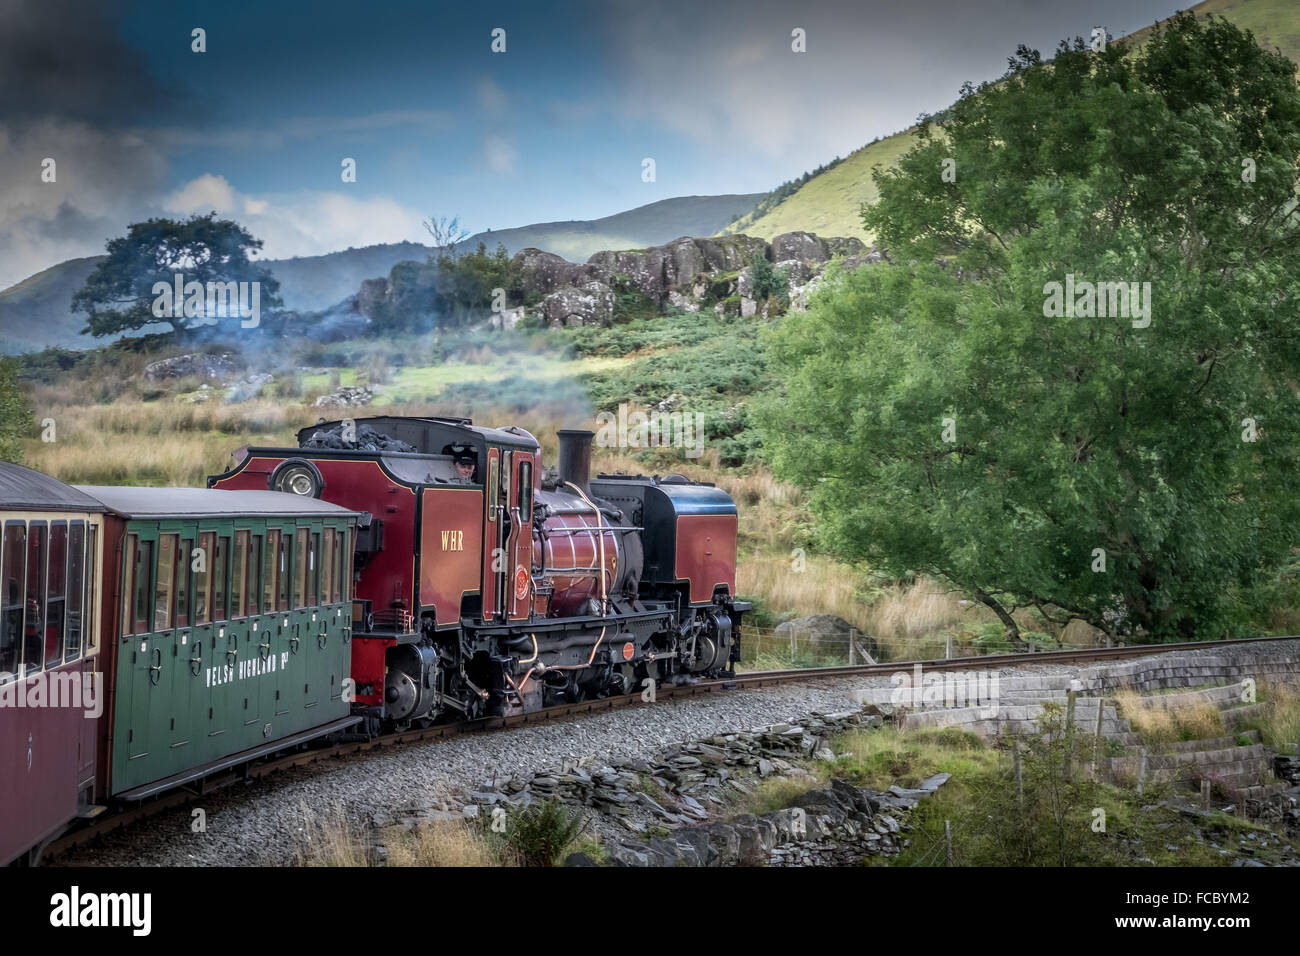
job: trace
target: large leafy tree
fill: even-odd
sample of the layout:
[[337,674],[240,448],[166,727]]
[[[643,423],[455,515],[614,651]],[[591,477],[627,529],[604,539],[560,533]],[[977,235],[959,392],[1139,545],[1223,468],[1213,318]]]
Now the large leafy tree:
[[130,225],[127,235],[110,240],[107,245],[108,258],[98,265],[72,299],[72,311],[83,309],[89,314],[85,332],[99,337],[134,331],[154,323],[168,322],[176,333],[210,320],[185,317],[180,302],[175,303],[170,317],[155,317],[153,306],[158,297],[152,290],[158,281],[173,285],[175,274],[182,274],[185,282],[199,282],[206,290],[208,282],[259,282],[261,308],[282,305],[278,293],[279,283],[267,268],[249,261],[248,252],[260,249],[263,244],[235,221],[217,219],[215,212],[181,221],[157,218]]
[[[1015,608],[1035,605],[1053,620],[1083,619],[1121,640],[1214,637],[1243,624],[1250,597],[1300,542],[1300,236],[1295,197],[1300,178],[1300,99],[1293,64],[1221,18],[1202,22],[1183,14],[1135,49],[1063,44],[1050,64],[1023,46],[1000,81],[964,91],[955,106],[922,126],[920,141],[894,169],[876,173],[881,199],[863,217],[889,249],[892,265],[864,266],[831,282],[807,314],[787,317],[771,336],[768,354],[785,387],[762,414],[766,447],[779,475],[809,488],[823,546],[897,574],[926,573],[947,579],[993,608],[1016,640]],[[1062,315],[1051,282],[1150,282],[1150,318],[1077,308]]]

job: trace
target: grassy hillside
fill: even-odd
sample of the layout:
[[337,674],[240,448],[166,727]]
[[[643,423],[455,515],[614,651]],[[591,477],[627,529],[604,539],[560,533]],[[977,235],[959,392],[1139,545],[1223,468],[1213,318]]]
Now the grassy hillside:
[[[761,194],[714,196],[686,196],[664,200],[596,220],[543,223],[474,235],[461,245],[472,248],[482,241],[492,248],[499,242],[512,254],[526,247],[537,247],[579,262],[604,249],[642,248],[661,244],[682,236],[709,236],[755,205]],[[85,316],[68,310],[72,296],[103,257],[95,256],[62,262],[0,292],[0,354],[34,351],[50,346],[88,348],[101,343],[80,335]],[[362,280],[387,275],[398,261],[423,259],[431,252],[428,246],[407,242],[344,250],[319,256],[265,261],[280,282],[285,307],[303,312],[325,309],[356,293]]]
[[84,314],[71,314],[69,304],[74,290],[80,287],[103,256],[69,260],[35,274],[0,293],[0,353],[16,353],[38,350],[52,344],[73,344],[80,340],[79,333],[84,324]]
[[[867,146],[850,155],[839,165],[815,177],[765,215],[753,220],[746,218],[726,228],[725,233],[739,232],[768,239],[785,232],[804,230],[827,236],[855,236],[869,243],[872,238],[864,230],[859,217],[860,205],[878,198],[870,173],[875,165],[892,166],[911,146],[916,138],[912,132],[904,131]],[[1261,46],[1278,49],[1295,62],[1300,63],[1300,0],[1207,0],[1191,8],[1198,16],[1220,15],[1238,26],[1253,31]],[[1130,35],[1140,43],[1151,33],[1151,27]]]
[[851,154],[835,167],[815,177],[768,213],[756,219],[744,218],[725,229],[726,234],[741,233],[770,240],[776,235],[797,230],[810,231],[822,236],[853,236],[869,243],[872,238],[864,231],[859,215],[859,208],[864,201],[874,201],[878,194],[870,174],[876,165],[891,166],[914,144],[916,134],[908,130],[875,142]]
[[[1219,15],[1240,27],[1252,31],[1260,45],[1266,48],[1279,50],[1290,59],[1300,64],[1300,4],[1293,0],[1205,0],[1190,9],[1199,16]],[[1151,32],[1152,28],[1145,28],[1130,35],[1141,43]]]

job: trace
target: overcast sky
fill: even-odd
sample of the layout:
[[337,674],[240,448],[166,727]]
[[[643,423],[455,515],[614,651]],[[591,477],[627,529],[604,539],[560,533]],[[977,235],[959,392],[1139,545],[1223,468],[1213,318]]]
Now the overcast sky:
[[[672,196],[763,191],[951,103],[963,82],[996,78],[1019,42],[1050,53],[1059,41],[1101,26],[1119,37],[1180,9],[1168,0],[869,0],[861,2],[692,0],[552,3],[324,1],[0,0],[0,289],[66,258],[102,253],[105,241],[144,217],[216,211],[247,224],[271,257],[316,254],[353,246],[428,238],[419,223],[424,216],[456,216],[471,232],[552,220],[596,218]],[[356,160],[356,183],[341,182],[342,159]],[[192,53],[192,29],[206,30],[206,53]],[[56,183],[41,182],[44,158],[56,159]],[[806,53],[792,52],[791,31],[806,31]],[[505,29],[505,53],[491,51],[493,29]],[[642,181],[642,160],[655,159],[656,182]]]

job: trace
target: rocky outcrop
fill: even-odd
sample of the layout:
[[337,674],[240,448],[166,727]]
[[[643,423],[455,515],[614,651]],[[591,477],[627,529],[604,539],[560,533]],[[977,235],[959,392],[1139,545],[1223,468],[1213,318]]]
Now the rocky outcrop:
[[[827,788],[808,791],[795,799],[788,808],[755,815],[742,815],[732,820],[676,829],[667,837],[656,837],[640,844],[608,843],[605,850],[611,866],[729,866],[766,864],[776,866],[860,866],[867,857],[894,858],[904,845],[908,811],[916,806],[916,799],[854,786],[837,778]],[[565,865],[593,865],[593,861],[581,854],[572,854]]]
[[143,372],[145,380],[156,382],[179,378],[194,377],[209,379],[228,379],[237,374],[239,370],[232,355],[228,353],[213,354],[191,353],[157,361],[146,365]]
[[[657,307],[693,312],[709,309],[753,316],[764,309],[754,298],[750,273],[755,256],[764,258],[786,273],[791,308],[803,309],[807,293],[829,262],[838,257],[845,269],[882,260],[883,254],[852,237],[823,238],[807,232],[790,232],[768,241],[743,235],[704,238],[681,237],[663,245],[639,250],[616,250],[597,252],[582,264],[536,248],[522,249],[508,265],[509,309],[492,315],[489,324],[495,328],[510,328],[532,315],[551,328],[610,325],[620,295],[641,295]],[[388,277],[365,280],[346,311],[350,316],[375,321],[426,315],[433,307],[437,268],[426,263],[406,262],[396,264]]]
[[364,280],[356,298],[356,311],[373,321],[384,320],[395,316],[430,315],[433,309],[436,267],[428,263],[407,261],[398,263],[392,269],[388,277]]
[[613,323],[614,295],[608,285],[596,280],[589,280],[576,287],[560,288],[543,299],[540,310],[549,328],[581,326],[592,326],[607,327]]
[[516,277],[524,288],[542,293],[550,293],[563,286],[580,284],[590,277],[590,273],[583,264],[570,262],[557,255],[534,248],[526,248],[517,253],[511,260],[509,268],[512,276]]
[[313,407],[330,407],[334,406],[357,407],[370,405],[374,398],[374,393],[370,388],[363,386],[341,386],[330,393],[319,397],[313,402]]

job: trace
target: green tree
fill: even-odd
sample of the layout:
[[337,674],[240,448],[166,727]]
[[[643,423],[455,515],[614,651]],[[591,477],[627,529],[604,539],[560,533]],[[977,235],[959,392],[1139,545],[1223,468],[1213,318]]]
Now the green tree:
[[435,259],[437,266],[435,304],[442,325],[459,325],[485,313],[492,305],[493,289],[505,289],[507,307],[519,303],[523,291],[515,287],[509,273],[510,256],[504,245],[499,243],[493,251],[489,252],[485,243],[480,242],[474,251],[455,255],[446,252]]
[[774,299],[783,305],[788,304],[788,272],[784,269],[776,269],[762,253],[755,253],[751,261],[751,276],[755,301],[764,302]]
[[176,334],[212,320],[184,316],[181,302],[174,303],[171,317],[156,317],[153,307],[158,295],[152,290],[159,281],[173,287],[175,275],[182,274],[184,282],[200,282],[206,291],[208,283],[259,282],[261,308],[280,306],[279,283],[267,268],[249,261],[248,251],[261,249],[263,243],[234,221],[216,219],[215,212],[181,221],[157,218],[129,226],[127,235],[110,240],[107,245],[108,258],[100,263],[73,297],[72,311],[84,309],[89,315],[83,333],[102,336],[134,331],[156,322],[169,322]]
[[[1245,600],[1267,582],[1296,542],[1300,470],[1300,241],[1295,196],[1300,177],[1300,101],[1294,64],[1219,17],[1202,22],[1178,16],[1135,51],[1114,42],[1102,53],[1064,42],[1050,65],[1022,46],[1001,80],[963,93],[893,170],[876,173],[881,199],[863,214],[895,263],[861,268],[832,282],[807,314],[788,317],[771,338],[768,356],[786,388],[762,413],[766,447],[779,476],[809,488],[823,546],[900,575],[919,571],[948,579],[996,610],[1012,640],[1020,640],[1011,612],[1029,604],[1059,623],[1076,616],[1120,638],[1168,639],[1218,636],[1244,624]],[[1056,286],[1078,281],[1138,283],[1138,304],[1126,314],[1104,294],[1091,311],[1079,285],[1073,311],[1062,315]]]
[[17,379],[18,369],[18,360],[11,357],[0,359],[0,460],[20,463],[22,458],[21,440],[24,431],[31,421],[31,414]]

